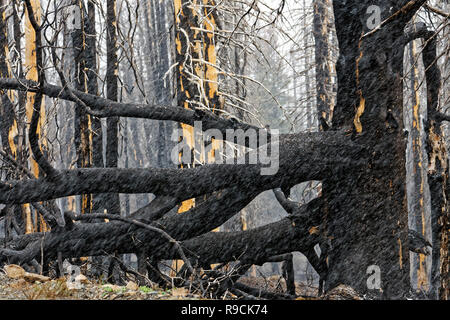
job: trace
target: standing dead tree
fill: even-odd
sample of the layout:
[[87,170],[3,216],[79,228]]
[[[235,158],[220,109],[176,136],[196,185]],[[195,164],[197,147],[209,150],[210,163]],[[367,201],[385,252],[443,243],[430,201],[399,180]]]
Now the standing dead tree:
[[[51,19],[36,20],[30,1],[26,0],[27,14],[36,33],[36,62],[39,77],[35,80],[7,77],[0,78],[0,89],[23,91],[36,95],[29,136],[32,153],[43,174],[37,178],[5,179],[0,183],[0,203],[9,205],[39,202],[81,194],[152,193],[157,197],[149,204],[127,217],[141,223],[131,224],[123,221],[72,223],[69,215],[65,223],[51,223],[51,231],[16,237],[0,250],[0,262],[24,264],[43,259],[47,263],[57,257],[58,251],[64,257],[98,256],[107,253],[134,253],[143,251],[155,261],[180,258],[179,248],[153,229],[158,228],[178,241],[187,257],[203,265],[240,260],[241,264],[260,264],[276,256],[297,251],[308,253],[319,243],[328,262],[324,287],[327,291],[341,284],[349,285],[360,292],[391,299],[406,298],[409,293],[409,250],[418,250],[408,238],[405,180],[405,163],[406,145],[403,121],[403,59],[405,46],[419,36],[428,40],[424,48],[424,64],[427,69],[429,154],[432,178],[436,180],[430,184],[439,230],[441,299],[448,299],[448,211],[447,198],[448,163],[440,130],[440,122],[448,118],[437,110],[440,78],[433,32],[423,29],[412,33],[406,27],[413,16],[425,4],[426,0],[400,1],[333,1],[333,7],[340,54],[337,66],[338,93],[330,130],[322,132],[283,134],[277,139],[264,129],[233,119],[227,119],[204,109],[190,109],[154,104],[123,103],[116,101],[112,87],[106,98],[67,87],[50,84],[45,77],[41,34]],[[40,117],[39,101],[44,96],[71,101],[84,107],[87,113],[102,118],[129,117],[173,121],[191,125],[196,121],[201,121],[204,129],[215,129],[225,134],[228,129],[256,129],[268,135],[271,149],[279,148],[278,171],[272,175],[260,175],[266,164],[210,164],[192,168],[81,168],[57,171],[43,154],[36,126]],[[233,232],[211,232],[240,211],[261,192],[272,189],[288,190],[297,184],[313,180],[323,181],[323,195],[302,206],[289,206],[289,217],[255,229]],[[168,213],[177,203],[207,194],[205,201],[181,214]],[[367,288],[367,269],[377,265],[382,279],[379,288]],[[380,9],[380,24],[375,28],[370,28],[368,9],[373,4]],[[114,49],[108,50],[109,62],[114,65]],[[318,265],[315,256],[309,255],[313,268]]]

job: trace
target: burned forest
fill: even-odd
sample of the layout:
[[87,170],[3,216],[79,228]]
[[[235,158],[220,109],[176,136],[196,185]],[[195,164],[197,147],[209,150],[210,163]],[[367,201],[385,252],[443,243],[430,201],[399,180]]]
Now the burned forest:
[[0,275],[12,279],[23,278],[33,286],[58,281],[82,293],[87,283],[107,284],[127,291],[166,288],[183,296],[205,299],[334,300],[448,300],[450,295],[449,272],[449,199],[450,43],[450,2],[439,0],[64,0],[0,0]]

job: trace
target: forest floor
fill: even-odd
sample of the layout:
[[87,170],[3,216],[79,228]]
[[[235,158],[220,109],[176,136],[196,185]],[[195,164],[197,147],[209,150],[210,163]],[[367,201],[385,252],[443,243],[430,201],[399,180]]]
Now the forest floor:
[[48,281],[35,281],[31,282],[22,278],[16,279],[11,278],[0,272],[0,300],[175,300],[200,300],[205,299],[199,295],[194,294],[183,288],[163,289],[156,286],[151,287],[143,286],[139,286],[133,282],[129,282],[126,286],[122,286],[86,280],[74,287],[67,282],[66,278],[52,279]]
[[[67,282],[65,278],[56,279],[45,281],[28,281],[23,278],[12,278],[0,271],[0,300],[181,300],[201,300],[206,299],[197,294],[194,294],[183,288],[167,289],[167,290],[157,287],[153,287],[139,286],[130,281],[126,286],[118,286],[110,284],[105,284],[86,280],[79,284],[77,288],[72,288]],[[262,278],[246,277],[239,280],[244,284],[267,291],[281,293],[285,293],[285,284],[283,279],[278,277]],[[308,287],[301,284],[297,283],[297,295],[306,296],[315,296],[317,292],[316,288]],[[236,297],[230,294],[228,299],[236,299]]]
[[0,300],[160,300],[183,299],[202,299],[199,295],[195,295],[182,288],[170,289],[166,290],[156,287],[138,286],[134,283],[130,282],[125,286],[120,286],[109,284],[103,284],[98,282],[86,281],[75,288],[69,286],[65,278],[54,279],[47,281],[42,281],[29,282],[22,278],[18,279],[13,279],[0,272]]

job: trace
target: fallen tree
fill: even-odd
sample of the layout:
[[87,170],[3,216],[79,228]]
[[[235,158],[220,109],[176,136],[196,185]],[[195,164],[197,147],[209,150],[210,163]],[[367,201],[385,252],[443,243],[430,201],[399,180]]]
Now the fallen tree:
[[[408,230],[405,185],[405,135],[403,123],[403,51],[407,43],[424,33],[412,35],[405,28],[413,15],[425,4],[424,0],[390,2],[381,0],[375,2],[381,9],[383,21],[378,28],[370,31],[363,20],[367,8],[374,1],[333,1],[340,54],[338,62],[338,100],[334,110],[332,126],[328,131],[282,135],[270,144],[279,144],[279,167],[274,175],[261,175],[262,164],[207,165],[186,169],[143,168],[139,169],[93,168],[55,170],[41,152],[35,126],[30,126],[30,142],[34,156],[45,174],[39,178],[11,179],[0,183],[0,203],[10,205],[41,202],[74,195],[108,193],[154,193],[156,199],[124,220],[104,222],[94,215],[83,223],[73,223],[80,218],[67,211],[63,223],[46,216],[52,230],[44,233],[20,236],[10,241],[0,251],[0,263],[31,264],[34,260],[48,263],[54,259],[125,253],[145,254],[153,261],[180,258],[180,248],[186,257],[203,265],[236,261],[245,264],[260,264],[278,255],[299,251],[303,253],[319,274],[326,292],[343,283],[362,293],[370,291],[366,284],[368,267],[374,265],[380,267],[382,278],[381,290],[371,292],[380,298],[403,299],[409,294],[409,250],[423,250],[424,243],[414,247],[412,239],[408,240]],[[83,104],[88,113],[101,117],[135,117],[158,120],[170,120],[191,125],[196,121],[201,121],[205,129],[249,129],[255,127],[236,120],[224,119],[212,113],[155,105],[138,105],[115,102],[70,88],[50,85],[42,77],[38,82],[2,78],[0,88],[4,90],[23,90]],[[298,183],[319,179],[323,185],[322,196],[302,206],[291,202],[281,190],[275,190],[277,199],[290,215],[286,219],[251,230],[236,232],[211,232],[235,215],[263,191],[280,188],[287,191]],[[205,201],[181,214],[175,214],[172,209],[183,200],[208,195]],[[444,199],[435,205],[442,209],[441,227],[437,238],[448,239],[448,208]],[[448,297],[448,271],[441,267],[442,298]],[[438,90],[440,79],[435,69],[427,68],[434,75],[427,77],[427,85]],[[34,19],[29,1],[25,1],[36,34],[43,31]],[[429,106],[437,104],[437,92],[429,90]],[[447,164],[446,154],[436,149],[440,162]],[[40,113],[35,107],[32,122],[36,123]],[[448,255],[441,257],[441,265],[448,265]],[[176,244],[172,243],[156,229],[176,240]],[[320,256],[313,251],[316,245],[320,245]],[[429,121],[446,120],[442,115]],[[435,63],[427,55],[429,67]],[[443,170],[441,178],[448,177],[448,172]],[[436,57],[436,51],[430,50],[429,55]],[[43,67],[39,54],[37,64]],[[439,244],[448,247],[448,240]],[[445,184],[442,196],[446,196]]]

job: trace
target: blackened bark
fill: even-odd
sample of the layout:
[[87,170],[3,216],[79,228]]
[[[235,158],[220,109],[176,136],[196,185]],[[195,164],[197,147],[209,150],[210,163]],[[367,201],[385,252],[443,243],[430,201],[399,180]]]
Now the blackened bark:
[[[425,236],[428,221],[427,221],[425,208],[426,206],[424,190],[427,182],[424,176],[424,164],[422,142],[423,123],[421,113],[421,102],[419,92],[419,70],[416,61],[417,61],[416,42],[411,42],[408,49],[409,63],[410,90],[411,104],[406,108],[405,112],[409,112],[409,116],[412,120],[409,126],[408,134],[409,160],[407,164],[409,168],[409,174],[412,176],[410,180],[410,190],[408,193],[408,205],[410,212],[409,217],[410,221],[408,225],[413,226],[414,230]],[[412,268],[411,273],[411,278],[412,286],[420,290],[428,291],[429,287],[426,256],[422,254],[414,254],[411,263]]]
[[[330,0],[318,0],[313,3],[314,13],[313,25],[315,45],[315,72],[316,94],[316,109],[319,128],[319,131],[328,131],[332,121],[334,105],[332,89],[332,80],[330,60],[330,37],[331,33],[330,26],[330,15],[327,10],[332,8]],[[328,267],[326,261],[326,253],[328,244],[324,242],[319,244],[321,251],[320,258],[316,253],[313,247],[309,248],[305,255],[316,271],[319,275],[319,295],[323,294],[324,281],[326,276]]]
[[[2,251],[0,255],[2,261],[10,256],[17,261],[33,259],[34,255],[40,255],[40,245],[32,244],[40,242],[43,236],[48,243],[44,244],[44,254],[50,258],[55,254],[55,250],[63,252],[65,256],[74,257],[95,255],[116,251],[120,253],[141,252],[148,251],[153,254],[158,254],[158,248],[167,243],[167,240],[161,238],[152,233],[145,235],[142,229],[112,221],[111,223],[67,224],[66,229],[53,229],[51,233],[27,235],[14,241],[9,247],[16,252],[11,256],[8,251]],[[200,235],[220,225],[248,204],[259,193],[254,191],[239,191],[236,187],[218,193],[207,201],[183,214],[167,216],[153,223],[155,227],[163,229],[177,240],[182,240]],[[165,213],[169,207],[173,207],[174,199],[157,198],[143,210],[139,210],[129,217],[138,220],[142,220],[147,223],[151,217],[159,216]],[[79,245],[72,248],[63,244],[69,239],[79,239]],[[210,214],[217,211],[217,215]],[[135,229],[139,234],[134,233]]]
[[[371,31],[367,23],[369,16],[366,11],[373,1],[353,1],[345,3],[334,1],[333,3],[340,54],[337,67],[338,75],[338,102],[335,108],[332,127],[352,130],[354,139],[367,146],[370,159],[366,168],[340,173],[324,181],[323,194],[326,199],[327,235],[330,239],[329,258],[329,270],[326,282],[327,291],[343,282],[361,292],[369,292],[377,296],[392,299],[403,299],[409,290],[409,254],[407,240],[407,211],[405,197],[405,138],[403,132],[403,90],[402,86],[404,45],[402,41],[404,25],[425,1],[412,1],[404,10],[398,11],[407,3],[403,1],[395,5],[388,1],[376,1],[381,10],[381,21],[395,14],[395,18],[370,34],[363,36]],[[369,290],[366,282],[368,277],[366,269],[374,264],[381,269],[381,290]],[[381,162],[374,164],[375,160],[383,158]]]
[[[81,1],[74,1],[80,16],[80,29],[75,28],[71,32],[73,59],[72,79],[74,84],[73,87],[80,91],[88,92],[88,88],[86,86],[86,75],[86,47],[85,12]],[[79,104],[75,104],[74,129],[74,142],[76,153],[76,162],[78,168],[87,168],[92,166],[92,161],[91,156],[92,152],[91,147],[91,138],[90,117],[83,106]],[[81,212],[84,213],[90,212],[92,208],[92,195],[88,194],[85,194],[81,196],[79,207]]]
[[[85,75],[84,71],[85,67],[84,56],[84,48],[85,44],[84,33],[84,27],[80,23],[80,29],[71,30],[72,50],[73,64],[71,77],[73,82],[73,87],[78,90],[85,91]],[[84,125],[86,115],[83,109],[83,106],[76,104],[75,106],[74,129],[74,142],[77,153],[77,164],[78,168],[82,168],[85,161],[82,146],[82,136],[84,135],[82,121]],[[80,14],[80,19],[83,20],[80,5],[80,1],[76,0],[73,4],[77,6],[78,14]]]
[[295,274],[294,272],[293,257],[291,253],[288,258],[284,261],[282,263],[282,273],[286,283],[287,291],[289,294],[295,296],[296,292],[295,283]]

